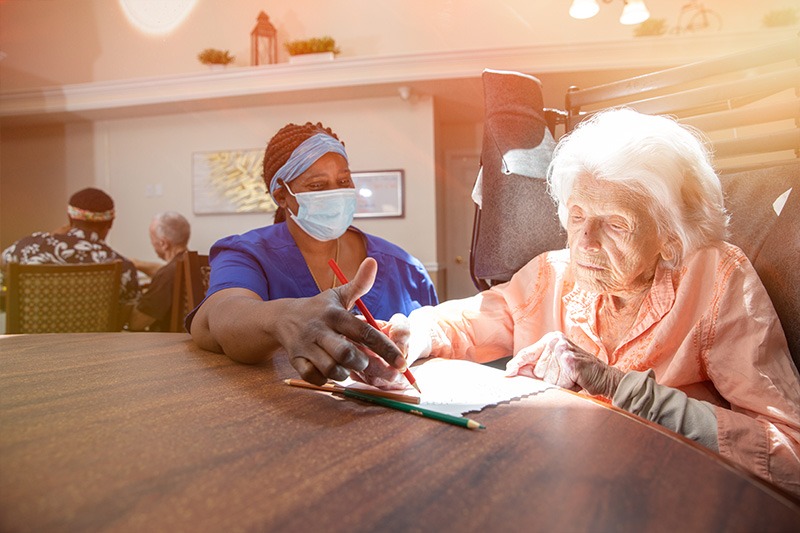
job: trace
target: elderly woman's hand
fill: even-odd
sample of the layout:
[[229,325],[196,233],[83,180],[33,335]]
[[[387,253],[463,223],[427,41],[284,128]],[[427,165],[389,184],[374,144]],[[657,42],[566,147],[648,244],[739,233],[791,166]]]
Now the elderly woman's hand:
[[560,332],[552,332],[545,335],[533,345],[523,349],[507,364],[506,371],[507,376],[520,375],[539,378],[549,383],[574,391],[585,390],[590,394],[612,398],[624,374],[618,369],[609,366],[573,343]]
[[[401,314],[395,314],[389,322],[377,321],[381,331],[394,343],[405,358],[407,364],[409,365],[418,359],[426,357],[430,354],[431,348],[430,332],[427,328],[421,327],[419,321],[416,327],[412,327],[413,320]],[[362,371],[351,372],[351,378],[384,389],[395,389],[406,388],[410,386],[406,378],[402,375],[402,371],[386,363],[384,359],[378,357],[371,351],[362,345],[361,350],[369,356],[369,362],[367,368]]]
[[[382,330],[397,346],[406,359],[409,365],[422,358],[429,357],[431,350],[431,331],[425,326],[425,317],[419,314],[423,311],[419,309],[412,312],[409,318],[401,314],[396,314],[391,317],[390,321],[383,326]],[[415,316],[418,320],[414,320]]]
[[[404,389],[408,387],[409,383],[400,371],[388,364],[385,360],[363,345],[358,346],[368,356],[368,363],[365,369],[359,371],[351,370],[350,375],[351,379],[371,385],[378,388],[387,390],[400,389]],[[385,326],[387,323],[381,321],[377,321],[380,326]]]

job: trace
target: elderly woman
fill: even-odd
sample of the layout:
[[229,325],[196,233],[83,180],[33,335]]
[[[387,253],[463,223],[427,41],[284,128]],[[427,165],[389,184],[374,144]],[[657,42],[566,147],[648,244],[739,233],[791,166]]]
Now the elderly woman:
[[[383,353],[386,360],[405,368],[402,356],[391,342],[347,311],[360,296],[376,318],[388,319],[393,313],[409,313],[420,306],[438,304],[435,288],[423,265],[399,246],[351,227],[357,198],[344,145],[333,131],[319,123],[286,124],[268,141],[263,164],[265,184],[280,210],[275,224],[219,240],[210,250],[211,281],[205,300],[186,318],[187,327],[198,345],[245,363],[259,363],[282,351],[305,380],[322,385],[328,378],[344,379],[350,370],[363,370],[368,358],[344,337]],[[352,283],[342,288],[327,262],[333,258]],[[381,273],[374,286],[376,268]]]
[[[408,319],[396,317],[384,328],[411,360],[429,356],[467,359],[484,363],[513,353],[506,373],[537,377],[565,388],[584,391],[689,437],[778,485],[800,495],[800,381],[777,316],[757,274],[741,250],[723,241],[727,220],[720,183],[698,138],[672,120],[623,109],[604,112],[585,122],[558,145],[548,174],[549,186],[568,236],[568,249],[545,253],[524,266],[510,281],[468,299],[451,301],[412,312]],[[372,382],[387,386],[397,378],[393,369],[371,370]]]

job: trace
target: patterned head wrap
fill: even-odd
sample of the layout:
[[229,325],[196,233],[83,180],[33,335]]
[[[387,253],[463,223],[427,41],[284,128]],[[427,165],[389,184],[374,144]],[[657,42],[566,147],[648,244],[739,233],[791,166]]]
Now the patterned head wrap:
[[67,207],[67,211],[69,218],[76,220],[80,220],[92,222],[110,221],[114,219],[115,213],[114,209],[102,212],[95,212],[78,208],[69,204]]
[[67,212],[70,219],[91,222],[103,222],[113,220],[115,216],[114,203],[110,196],[98,189],[92,188],[86,188],[72,195],[67,206]]

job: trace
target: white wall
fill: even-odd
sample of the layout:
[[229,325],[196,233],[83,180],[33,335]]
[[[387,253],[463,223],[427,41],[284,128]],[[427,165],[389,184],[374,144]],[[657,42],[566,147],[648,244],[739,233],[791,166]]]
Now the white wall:
[[[346,144],[352,171],[404,169],[407,217],[382,219],[356,219],[356,225],[366,231],[399,243],[424,263],[433,264],[436,260],[435,231],[415,231],[410,235],[409,228],[435,228],[435,212],[433,129],[433,106],[430,99],[418,100],[412,104],[395,98],[253,108],[97,122],[94,134],[95,183],[109,192],[119,205],[117,219],[110,235],[110,244],[131,257],[156,259],[147,234],[150,218],[159,211],[176,210],[186,215],[192,225],[191,248],[207,251],[214,241],[224,236],[271,224],[272,214],[194,215],[192,211],[192,153],[215,150],[264,148],[270,136],[287,123],[322,122],[333,129]],[[146,185],[162,185],[163,197],[146,197]]]

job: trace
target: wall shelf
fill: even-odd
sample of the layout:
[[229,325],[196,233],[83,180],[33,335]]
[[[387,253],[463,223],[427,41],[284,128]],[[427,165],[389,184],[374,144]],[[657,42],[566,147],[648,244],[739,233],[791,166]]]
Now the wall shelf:
[[0,92],[0,117],[6,125],[79,120],[100,120],[158,114],[219,109],[237,107],[397,95],[398,87],[403,85],[418,93],[437,95],[452,90],[448,83],[453,80],[478,79],[484,68],[521,71],[534,74],[632,68],[663,68],[756,47],[795,36],[796,28],[752,32],[642,38],[620,41],[572,44],[561,44],[372,57],[344,57],[328,63],[266,65],[156,77],[39,88],[20,91]]

